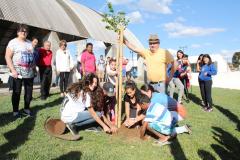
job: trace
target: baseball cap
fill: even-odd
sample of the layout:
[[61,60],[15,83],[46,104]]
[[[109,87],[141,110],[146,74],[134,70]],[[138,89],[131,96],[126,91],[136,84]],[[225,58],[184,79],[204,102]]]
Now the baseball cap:
[[103,87],[103,89],[107,94],[107,96],[111,97],[115,96],[114,89],[114,85],[113,84],[109,82],[105,82],[103,85],[102,89]]

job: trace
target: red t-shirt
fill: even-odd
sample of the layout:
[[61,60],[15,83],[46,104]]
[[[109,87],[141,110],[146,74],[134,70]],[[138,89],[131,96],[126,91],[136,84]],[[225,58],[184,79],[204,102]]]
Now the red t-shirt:
[[52,56],[52,51],[51,50],[47,50],[43,48],[40,48],[39,51],[39,61],[38,65],[41,66],[51,66]]

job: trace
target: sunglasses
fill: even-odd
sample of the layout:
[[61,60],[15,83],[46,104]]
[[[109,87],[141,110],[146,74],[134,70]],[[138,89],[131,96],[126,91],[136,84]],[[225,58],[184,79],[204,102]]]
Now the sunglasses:
[[151,45],[160,44],[157,42],[152,42],[154,43],[149,43],[149,45]]

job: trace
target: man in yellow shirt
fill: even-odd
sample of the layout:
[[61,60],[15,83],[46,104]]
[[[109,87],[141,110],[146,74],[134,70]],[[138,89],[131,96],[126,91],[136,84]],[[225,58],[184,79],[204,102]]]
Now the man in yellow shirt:
[[162,93],[166,93],[168,84],[172,78],[173,75],[175,70],[175,67],[171,67],[171,72],[169,76],[167,76],[167,71],[168,65],[175,66],[174,63],[174,59],[170,52],[167,50],[160,48],[160,41],[158,37],[158,35],[150,35],[149,40],[149,49],[141,49],[137,48],[132,44],[130,44],[125,38],[124,41],[125,45],[131,50],[135,52],[139,55],[143,57],[145,60],[146,65],[147,69],[147,76],[148,80],[155,90]]

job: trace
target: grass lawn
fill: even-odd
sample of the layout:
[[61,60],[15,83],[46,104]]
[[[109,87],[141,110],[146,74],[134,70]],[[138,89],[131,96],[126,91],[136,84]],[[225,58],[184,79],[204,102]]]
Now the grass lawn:
[[[175,159],[173,160],[190,159],[192,160],[203,159],[209,160],[214,159],[222,159],[226,160],[235,159],[239,159],[240,155],[240,119],[240,91],[223,89],[213,89],[213,100],[215,105],[212,113],[204,113],[199,104],[199,91],[197,87],[193,87],[190,96],[192,101],[186,105],[188,112],[188,117],[185,121],[180,123],[180,125],[186,123],[192,126],[193,131],[192,135],[183,134],[178,136],[171,145],[161,147],[153,146],[153,140],[145,141],[138,140],[138,137],[131,139],[119,136],[110,136],[104,133],[96,133],[84,131],[80,131],[80,135],[82,136],[82,140],[73,142],[57,139],[48,135],[43,128],[44,121],[49,116],[58,118],[61,101],[58,94],[54,94],[46,101],[42,101],[38,99],[33,100],[31,104],[35,116],[18,119],[14,121],[12,117],[11,96],[0,95],[0,102],[0,159],[40,160],[57,159],[66,159],[71,160],[75,159],[104,160],[160,160],[158,159],[168,160]],[[20,109],[23,105],[22,100],[21,100]],[[40,96],[36,93],[34,97]]]

